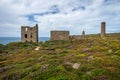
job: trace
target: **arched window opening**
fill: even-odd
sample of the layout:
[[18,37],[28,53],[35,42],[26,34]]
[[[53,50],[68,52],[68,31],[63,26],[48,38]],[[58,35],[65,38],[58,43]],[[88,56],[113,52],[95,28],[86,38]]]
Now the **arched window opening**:
[[25,38],[27,38],[27,34],[25,34]]
[[28,28],[25,28],[25,31],[28,31]]

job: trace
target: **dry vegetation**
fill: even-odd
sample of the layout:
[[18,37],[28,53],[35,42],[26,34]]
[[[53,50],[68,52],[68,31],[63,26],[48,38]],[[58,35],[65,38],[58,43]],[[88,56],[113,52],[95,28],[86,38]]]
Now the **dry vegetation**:
[[[108,34],[106,38],[102,39],[98,37],[100,35],[90,35],[85,39],[80,40],[76,41],[51,41],[41,42],[37,44],[35,43],[24,43],[18,42],[10,43],[6,45],[0,45],[0,80],[119,80],[120,78],[120,33],[115,33],[117,34]],[[79,63],[80,64],[78,68],[76,70],[72,67],[75,63]],[[33,50],[38,46],[40,46],[40,50]]]

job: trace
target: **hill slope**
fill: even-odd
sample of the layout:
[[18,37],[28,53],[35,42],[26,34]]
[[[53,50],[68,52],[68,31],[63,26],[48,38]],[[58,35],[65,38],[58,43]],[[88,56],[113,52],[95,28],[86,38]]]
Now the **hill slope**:
[[[99,38],[98,35],[90,35],[85,39],[83,39],[75,41],[51,41],[41,42],[37,44],[35,43],[26,43],[16,42],[5,45],[0,45],[0,80],[49,80],[119,80],[120,78],[120,33],[116,34],[108,34],[106,38],[104,39]],[[39,50],[35,50],[35,49],[38,45],[40,48]]]

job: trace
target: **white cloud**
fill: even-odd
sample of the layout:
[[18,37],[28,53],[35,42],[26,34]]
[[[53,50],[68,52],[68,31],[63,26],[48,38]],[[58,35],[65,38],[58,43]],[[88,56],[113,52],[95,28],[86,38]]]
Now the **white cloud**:
[[[70,30],[71,34],[81,34],[82,30],[85,30],[87,34],[98,33],[99,33],[100,29],[100,24],[102,21],[106,21],[107,23],[107,32],[115,32],[120,31],[120,0],[34,0],[1,0],[0,5],[0,36],[20,36],[20,26],[23,25],[28,25],[32,26],[37,23],[39,24],[39,36],[49,36],[50,32],[50,30]],[[31,17],[32,15],[32,19]]]

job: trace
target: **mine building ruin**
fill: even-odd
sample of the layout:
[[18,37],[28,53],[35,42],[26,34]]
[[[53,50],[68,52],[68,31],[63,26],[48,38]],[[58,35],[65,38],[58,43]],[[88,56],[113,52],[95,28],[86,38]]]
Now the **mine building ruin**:
[[[36,25],[32,27],[28,26],[22,26],[21,29],[21,41],[24,42],[38,42],[38,24],[36,24]],[[58,40],[78,40],[86,38],[85,37],[85,31],[82,32],[82,35],[70,35],[70,32],[68,31],[54,30],[50,32],[50,39],[51,41]],[[107,23],[103,22],[101,24],[101,33],[100,35],[103,39],[106,35],[106,28],[105,30],[106,26],[106,24]]]
[[69,40],[69,31],[51,31],[51,38],[50,39],[51,41],[56,40]]
[[[50,40],[54,41],[52,40],[76,40],[85,39],[85,31],[82,31],[82,35],[69,35],[69,31],[58,31],[54,30],[56,31],[51,31],[51,33],[50,37],[51,35]],[[101,31],[100,36],[103,38],[105,38],[106,34],[106,23],[105,22],[101,22]]]
[[86,38],[85,37],[85,31],[83,31],[82,34],[82,39]]
[[70,40],[80,40],[81,39],[81,35],[70,35]]
[[36,24],[36,25],[32,27],[28,26],[21,26],[21,41],[24,42],[38,42],[38,24]]
[[106,33],[105,28],[106,28],[106,24],[107,23],[103,22],[101,24],[101,37],[103,37],[104,38]]

